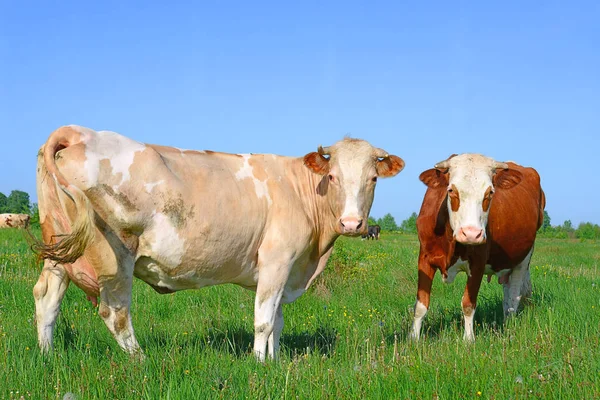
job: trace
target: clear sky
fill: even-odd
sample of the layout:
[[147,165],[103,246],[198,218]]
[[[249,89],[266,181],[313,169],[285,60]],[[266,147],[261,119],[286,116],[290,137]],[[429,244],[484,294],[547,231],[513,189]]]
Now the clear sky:
[[76,124],[99,130],[112,130],[143,142],[238,153],[273,153],[297,157],[348,136],[365,139],[404,159],[407,167],[395,178],[379,181],[371,216],[380,217],[389,211],[399,223],[419,208],[425,189],[417,175],[453,153],[480,152],[501,161],[513,160],[536,168],[541,175],[552,223],[591,221],[600,224],[598,169],[600,143],[600,1],[407,2],[387,1],[259,1],[141,2],[131,5],[121,1],[75,2],[4,1],[0,3],[0,118],[1,124],[0,191],[7,194],[14,189],[27,191],[35,202],[35,166],[37,150],[51,132],[61,125]]

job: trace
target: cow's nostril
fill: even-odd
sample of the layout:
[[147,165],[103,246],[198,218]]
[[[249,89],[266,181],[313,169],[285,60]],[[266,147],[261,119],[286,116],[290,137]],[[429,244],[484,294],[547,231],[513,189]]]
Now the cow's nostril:
[[356,229],[359,230],[361,227],[363,223],[363,220],[360,220],[358,224]]

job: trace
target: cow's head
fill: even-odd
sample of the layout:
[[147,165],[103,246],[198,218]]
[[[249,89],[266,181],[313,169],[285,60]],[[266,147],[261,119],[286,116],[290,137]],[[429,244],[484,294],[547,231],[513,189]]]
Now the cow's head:
[[454,155],[446,160],[436,164],[434,169],[427,170],[420,175],[420,180],[429,187],[435,189],[444,189],[448,192],[446,198],[449,216],[449,222],[454,234],[455,239],[460,243],[472,245],[486,243],[486,228],[492,200],[496,191],[509,189],[520,183],[522,175],[519,171],[512,169],[506,164],[478,154],[463,154],[458,156]]
[[309,169],[323,177],[318,189],[319,194],[327,197],[329,206],[336,219],[334,226],[335,231],[339,234],[353,236],[367,232],[367,220],[374,197],[374,191],[378,177],[393,177],[403,169],[405,164],[402,159],[394,155],[390,155],[384,150],[373,147],[366,141],[346,138],[329,147],[323,147],[319,146],[318,151],[307,154],[304,158],[304,163]]

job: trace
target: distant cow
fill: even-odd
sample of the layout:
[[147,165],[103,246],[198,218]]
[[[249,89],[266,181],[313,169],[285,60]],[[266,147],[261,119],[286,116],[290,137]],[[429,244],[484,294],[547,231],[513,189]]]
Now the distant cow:
[[0,214],[0,228],[25,228],[28,226],[30,219],[30,215],[26,214],[19,214],[7,213],[5,214]]
[[379,238],[380,231],[381,229],[379,225],[369,225],[368,227],[368,231],[367,233],[362,235],[362,239],[373,239],[378,240]]
[[359,139],[346,139],[298,158],[261,154],[235,154],[187,150],[140,143],[113,132],[92,130],[77,126],[61,127],[51,135],[38,156],[37,185],[43,243],[39,249],[46,262],[34,290],[39,345],[44,352],[51,347],[54,326],[62,299],[70,281],[75,283],[94,301],[100,296],[99,314],[121,347],[129,353],[141,352],[132,327],[130,310],[133,276],[143,280],[161,294],[225,283],[233,283],[256,292],[254,316],[254,352],[259,359],[265,359],[268,344],[269,357],[276,357],[283,324],[282,303],[292,302],[303,293],[323,270],[336,240],[340,235],[357,236],[365,231],[378,177],[392,177],[403,169],[404,161]]
[[412,338],[419,339],[422,321],[429,307],[432,281],[437,270],[441,271],[443,282],[451,283],[458,272],[463,271],[469,276],[462,301],[465,326],[464,339],[474,341],[473,321],[479,289],[484,274],[488,275],[488,281],[494,273],[505,288],[503,305],[505,316],[515,314],[522,296],[530,295],[531,289],[529,266],[537,230],[542,225],[545,200],[538,173],[532,168],[523,167],[512,162],[504,163],[476,154],[465,154],[458,156],[453,156],[420,175],[420,180],[428,186],[417,221],[417,227],[420,245],[417,300],[415,305]]

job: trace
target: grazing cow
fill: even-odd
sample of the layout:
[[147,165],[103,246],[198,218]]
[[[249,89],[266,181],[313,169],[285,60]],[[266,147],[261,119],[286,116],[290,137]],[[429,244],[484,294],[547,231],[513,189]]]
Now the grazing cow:
[[0,228],[25,228],[28,226],[30,219],[30,215],[26,214],[19,214],[7,213],[5,214],[0,214]]
[[364,239],[371,239],[378,240],[379,238],[380,231],[381,229],[379,225],[371,225],[373,226],[368,226],[368,230],[367,233],[362,235],[363,240]]
[[78,126],[66,126],[53,132],[38,156],[37,185],[43,241],[38,248],[46,263],[34,290],[39,345],[43,351],[51,349],[53,328],[67,286],[71,280],[94,301],[100,298],[99,313],[120,346],[129,353],[141,353],[131,322],[130,310],[133,276],[143,280],[161,294],[225,283],[233,283],[256,292],[254,316],[254,353],[264,361],[268,344],[269,357],[275,358],[283,325],[282,304],[292,302],[306,290],[323,269],[338,235],[356,236],[363,233],[372,203],[377,177],[392,177],[404,168],[403,160],[361,140],[347,139],[299,158],[260,154],[243,155],[189,150],[140,143],[113,132],[98,132]]
[[465,326],[464,340],[474,341],[473,322],[477,297],[484,274],[488,275],[488,282],[494,273],[505,288],[503,305],[505,316],[515,314],[522,296],[528,296],[531,291],[529,264],[537,231],[543,221],[545,197],[540,185],[539,175],[533,168],[523,167],[512,162],[502,163],[478,154],[463,154],[458,156],[453,156],[420,175],[420,180],[428,186],[417,221],[417,227],[420,243],[417,301],[415,306],[412,338],[419,339],[422,321],[429,307],[432,282],[436,271],[440,270],[444,283],[451,283],[459,271],[467,272],[468,278],[462,302]]

